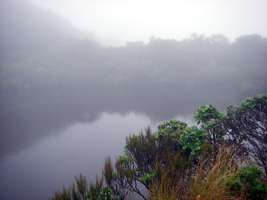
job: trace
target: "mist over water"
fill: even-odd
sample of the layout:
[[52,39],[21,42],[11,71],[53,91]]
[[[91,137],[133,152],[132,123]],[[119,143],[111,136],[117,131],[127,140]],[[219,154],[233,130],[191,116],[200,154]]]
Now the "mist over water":
[[15,155],[7,157],[0,162],[0,174],[1,180],[0,185],[1,189],[0,196],[0,200],[11,199],[38,199],[42,200],[52,196],[53,192],[65,186],[69,186],[72,182],[75,176],[77,177],[81,173],[87,176],[89,181],[94,181],[97,174],[101,176],[101,171],[104,161],[107,156],[114,158],[118,155],[123,152],[123,148],[125,141],[125,137],[129,135],[140,131],[149,125],[153,125],[149,118],[132,113],[126,115],[112,114],[105,113],[98,119],[90,124],[86,123],[76,123],[70,125],[55,136],[50,136],[44,139],[32,146]]
[[[204,104],[213,104],[223,111],[226,105],[235,104],[246,97],[267,91],[267,40],[265,30],[247,24],[249,30],[257,30],[257,34],[232,28],[233,32],[243,33],[235,39],[219,34],[207,36],[195,34],[179,40],[154,37],[158,34],[148,36],[152,38],[138,41],[127,41],[123,37],[118,46],[109,47],[108,43],[104,44],[104,40],[99,42],[96,35],[88,30],[78,30],[74,20],[70,20],[70,15],[62,15],[69,10],[73,12],[72,7],[57,10],[54,4],[61,8],[63,1],[46,1],[45,5],[36,0],[37,7],[25,0],[2,0],[0,4],[0,175],[0,200],[33,199],[46,199],[57,189],[70,184],[74,177],[82,173],[92,180],[101,172],[103,162],[107,156],[115,156],[122,152],[126,136],[139,131],[150,125],[154,127],[161,120],[176,118],[192,123],[191,116],[198,106]],[[102,1],[97,6],[102,12],[110,5]],[[92,28],[101,27],[105,24],[92,24]],[[115,37],[110,26],[110,38]],[[80,8],[82,4],[80,0],[76,6]],[[264,13],[260,9],[256,17]],[[180,31],[171,30],[174,35]],[[144,31],[141,38],[149,33]],[[240,10],[239,17],[245,15]],[[132,30],[135,24],[130,22]],[[108,35],[106,27],[103,32]],[[265,27],[262,20],[260,26]],[[259,9],[256,4],[254,10]],[[142,29],[143,25],[136,30]]]

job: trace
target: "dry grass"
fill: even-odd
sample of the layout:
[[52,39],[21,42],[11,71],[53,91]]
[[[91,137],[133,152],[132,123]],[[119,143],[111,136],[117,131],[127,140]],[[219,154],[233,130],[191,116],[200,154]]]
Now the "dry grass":
[[237,171],[237,167],[234,161],[234,151],[229,148],[222,148],[217,155],[215,160],[211,166],[207,167],[203,161],[198,168],[195,175],[193,177],[189,192],[190,194],[188,200],[220,200],[233,199],[227,193],[225,185],[225,179],[233,175]]
[[173,184],[171,179],[168,175],[167,173],[163,175],[162,176],[159,181],[154,181],[149,190],[149,200],[177,200],[180,192],[180,188],[176,186],[179,184]]
[[177,182],[173,182],[173,178],[168,175],[168,173],[163,173],[163,174],[159,181],[154,181],[150,188],[149,193],[149,200],[241,200],[241,198],[235,198],[231,197],[227,191],[225,184],[225,180],[229,177],[236,173],[238,168],[235,163],[234,156],[234,149],[224,147],[220,149],[215,159],[212,163],[207,161],[202,161],[199,165],[194,174],[190,182]]

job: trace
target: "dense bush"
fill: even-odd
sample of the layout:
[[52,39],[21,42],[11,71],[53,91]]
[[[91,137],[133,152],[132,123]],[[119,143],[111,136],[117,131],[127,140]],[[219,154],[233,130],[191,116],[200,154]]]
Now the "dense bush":
[[[221,113],[211,105],[201,106],[193,115],[198,125],[190,126],[184,122],[173,120],[160,123],[157,130],[153,133],[149,127],[138,134],[133,134],[126,138],[125,152],[117,157],[114,164],[109,157],[105,162],[103,170],[103,178],[88,186],[84,177],[78,178],[72,188],[55,193],[53,200],[123,200],[128,198],[131,193],[145,200],[196,200],[211,200],[242,199],[261,200],[266,199],[267,191],[267,186],[264,182],[267,170],[267,95],[261,95],[244,100],[239,106],[228,106],[226,113]],[[256,167],[249,167],[252,163]]]
[[262,172],[257,167],[253,166],[249,167],[242,168],[234,175],[228,178],[226,182],[226,185],[228,188],[234,195],[239,196],[243,196],[247,199],[256,200],[263,200],[267,198],[267,184],[263,182],[262,176]]

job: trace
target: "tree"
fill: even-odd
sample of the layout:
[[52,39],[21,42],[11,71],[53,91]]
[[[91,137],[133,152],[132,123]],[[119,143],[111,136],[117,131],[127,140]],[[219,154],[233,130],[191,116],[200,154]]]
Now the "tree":
[[246,199],[257,200],[262,200],[266,199],[267,195],[267,185],[265,182],[264,184],[262,173],[259,168],[258,168],[254,166],[250,166],[248,167],[242,168],[235,174],[227,179],[226,184],[226,185],[230,191],[234,196],[241,196]]
[[218,150],[218,144],[222,141],[224,133],[223,129],[220,122],[223,117],[223,113],[219,112],[214,106],[210,105],[202,105],[204,106],[200,106],[194,114],[194,118],[197,122],[203,129],[207,131],[207,137],[208,143],[212,145],[213,151],[213,155],[215,155],[217,150]]
[[182,183],[189,181],[190,173],[192,173],[193,167],[196,163],[197,156],[200,151],[205,139],[205,131],[194,126],[190,127],[184,122],[173,120],[163,122],[158,126],[158,130],[152,134],[150,127],[144,130],[146,131],[127,137],[126,142],[125,151],[123,155],[119,156],[115,163],[115,170],[110,159],[106,160],[103,174],[109,186],[117,193],[118,193],[125,198],[128,194],[124,189],[136,193],[144,199],[148,199],[139,188],[143,187],[148,190],[153,182],[158,181],[162,179],[162,175],[166,176],[166,174],[171,178],[173,182],[178,181]]
[[238,106],[232,106],[228,107],[226,116],[224,118],[221,123],[229,137],[227,138],[231,143],[240,148],[243,152],[247,153],[249,157],[265,170],[265,174],[267,174],[267,95],[259,95],[252,98],[248,98],[244,101]]
[[[127,136],[124,153],[117,157],[113,165],[111,158],[106,159],[103,170],[103,178],[97,179],[95,183],[88,186],[85,177],[81,176],[75,180],[75,182],[71,188],[55,193],[53,200],[126,200],[130,193],[138,194],[143,200],[164,198],[181,200],[188,199],[212,199],[217,198],[224,199],[228,199],[232,197],[244,197],[250,199],[265,199],[267,192],[267,187],[263,180],[267,173],[267,95],[260,95],[255,97],[247,99],[237,106],[228,106],[226,114],[220,113],[213,105],[206,105],[202,106],[195,112],[194,117],[199,126],[189,126],[183,122],[175,120],[165,121],[159,124],[158,129],[153,133],[149,127],[143,132]],[[243,161],[250,161],[258,167],[248,167],[242,168],[248,164]],[[261,169],[265,172],[261,174]],[[230,190],[230,197],[228,196]]]

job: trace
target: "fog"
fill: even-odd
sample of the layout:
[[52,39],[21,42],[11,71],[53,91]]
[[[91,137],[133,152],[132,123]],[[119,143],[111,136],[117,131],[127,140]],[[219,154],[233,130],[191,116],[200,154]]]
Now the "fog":
[[[264,30],[253,29],[250,22],[246,25],[259,34],[248,34],[245,30],[235,39],[220,34],[212,35],[193,34],[185,38],[173,39],[160,38],[150,32],[144,34],[151,34],[148,42],[143,35],[139,41],[131,40],[124,44],[124,40],[120,41],[121,46],[109,46],[99,39],[92,23],[92,32],[79,26],[62,14],[60,10],[45,10],[54,5],[52,1],[47,1],[46,7],[35,1],[35,5],[23,0],[2,0],[0,4],[0,104],[0,163],[1,185],[0,199],[46,199],[55,190],[69,184],[75,175],[82,173],[92,178],[101,171],[101,165],[106,156],[122,153],[125,136],[138,131],[149,125],[155,125],[158,121],[176,118],[188,120],[199,105],[213,104],[223,111],[226,105],[235,104],[247,96],[267,92],[267,41]],[[263,19],[254,23],[260,23],[263,28]],[[63,1],[55,1],[59,7]],[[115,35],[111,34],[112,40],[117,40]],[[110,33],[104,28],[105,35]],[[232,27],[233,31],[238,30]]]
[[66,0],[30,0],[36,5],[42,8],[48,9],[53,11],[69,20],[75,27],[92,32],[101,43],[105,45],[120,45],[124,44],[128,41],[138,40],[147,41],[153,36],[163,38],[180,39],[188,37],[193,33],[209,35],[221,33],[232,40],[244,34],[252,34],[257,33],[266,36],[267,34],[266,12],[267,2],[264,0],[174,0],[77,0],[74,2]]

